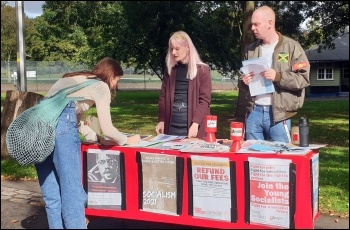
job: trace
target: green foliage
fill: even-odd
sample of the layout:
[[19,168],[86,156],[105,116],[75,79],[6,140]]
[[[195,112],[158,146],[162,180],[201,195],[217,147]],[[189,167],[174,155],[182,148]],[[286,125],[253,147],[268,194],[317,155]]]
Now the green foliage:
[[120,25],[123,25],[121,20],[119,3],[114,1],[73,1],[69,2],[59,1],[53,2],[47,1],[43,8],[43,22],[37,26],[42,33],[41,40],[45,41],[45,46],[49,48],[49,57],[46,57],[45,60],[67,60],[84,63],[92,66],[103,57],[108,56],[119,59],[119,55],[115,53],[114,44],[118,42],[116,37],[112,34],[118,33]]
[[[252,38],[244,35],[250,33],[250,28],[247,23],[250,19],[249,15],[250,11],[245,12],[245,2],[233,1],[188,1],[184,2],[174,1],[46,1],[43,7],[43,14],[35,19],[25,18],[26,52],[32,61],[71,61],[92,66],[100,59],[107,56],[114,58],[137,69],[151,69],[161,78],[165,68],[165,60],[170,34],[178,30],[184,30],[190,35],[202,59],[210,65],[213,70],[217,70],[224,75],[237,72],[241,64],[240,59],[241,43]],[[257,7],[265,4],[272,7],[276,12],[276,22],[277,30],[299,41],[305,49],[315,44],[323,43],[320,48],[332,48],[332,40],[339,32],[343,33],[349,21],[348,10],[348,3],[344,1],[247,1],[255,3]],[[15,8],[2,1],[1,46],[1,54],[2,60],[16,60]],[[309,19],[308,31],[303,31],[299,26],[305,19]]]
[[116,44],[116,50],[120,51],[121,58],[127,63],[130,63],[135,65],[137,69],[148,67],[160,75],[165,71],[165,58],[168,47],[168,41],[171,33],[181,29],[191,33],[192,17],[196,15],[195,8],[196,2],[185,1],[185,2],[156,1],[150,2],[151,1],[144,2],[122,1],[123,11],[123,16],[125,19],[126,26],[116,33],[120,32],[122,36],[118,37],[120,42]]
[[30,56],[26,58],[29,60],[44,60],[47,54],[45,47],[44,49],[45,43],[41,38],[41,34],[36,27],[39,23],[40,21],[40,24],[43,20],[42,18],[38,17],[38,18],[29,20],[25,23],[26,37],[26,45],[25,43],[26,53]]
[[242,35],[241,28],[243,21],[243,10],[239,2],[222,2],[198,1],[199,7],[196,13],[199,15],[197,20],[193,20],[193,24],[189,31],[193,37],[194,43],[197,46],[203,60],[210,65],[212,69],[218,70],[221,74],[225,75],[231,72],[237,72],[241,66],[241,43]]
[[[121,51],[122,57],[126,62],[135,64],[137,69],[147,67],[158,73],[159,78],[165,69],[165,58],[168,47],[168,41],[171,33],[179,30],[183,30],[188,33],[197,49],[203,61],[209,64],[212,68],[224,74],[239,69],[240,61],[240,43],[241,39],[240,30],[240,26],[243,12],[237,2],[208,2],[204,1],[186,2],[138,2],[122,1],[123,11],[127,26],[121,32],[125,36],[121,36],[119,41],[124,41],[116,45],[116,50]],[[148,21],[145,25],[144,21]]]
[[35,169],[33,165],[26,166],[22,166],[18,164],[13,160],[1,160],[1,173],[2,177],[13,179],[17,179],[15,180],[27,178],[29,179],[36,180],[37,178],[37,174]]
[[16,50],[16,21],[14,16],[16,12],[15,13],[15,8],[9,6],[2,3],[1,6],[1,61],[6,61],[15,60],[17,55]]
[[345,33],[349,33],[349,31],[345,28],[349,26],[349,1],[308,1],[305,12],[305,18],[309,18],[307,25],[310,30],[307,36],[305,43],[305,47],[309,47],[315,44],[320,44],[318,50],[320,51],[323,49],[334,49],[335,47],[333,42],[334,38]]
[[[37,19],[35,27],[38,32],[39,37],[36,37],[45,48],[46,53],[42,56],[42,60],[47,61],[60,61],[64,60],[68,61],[81,62],[83,58],[80,56],[85,54],[83,51],[88,49],[87,39],[85,34],[82,28],[74,23],[66,25],[69,23],[64,16],[62,21],[62,15],[68,15],[65,12],[65,8],[63,9],[59,7],[52,12],[47,6],[53,4],[56,6],[59,2],[47,2],[46,7],[47,11]],[[67,4],[68,12],[69,14],[69,4]],[[86,57],[84,55],[84,60]]]

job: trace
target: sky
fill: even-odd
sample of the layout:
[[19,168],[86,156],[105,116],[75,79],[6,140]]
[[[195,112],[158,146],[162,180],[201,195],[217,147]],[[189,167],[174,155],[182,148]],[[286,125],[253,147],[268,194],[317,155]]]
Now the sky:
[[[41,15],[42,13],[42,3],[43,5],[44,1],[21,1],[23,2],[24,10],[25,13],[28,17],[33,18],[34,18]],[[9,5],[15,7],[15,1],[8,1]]]

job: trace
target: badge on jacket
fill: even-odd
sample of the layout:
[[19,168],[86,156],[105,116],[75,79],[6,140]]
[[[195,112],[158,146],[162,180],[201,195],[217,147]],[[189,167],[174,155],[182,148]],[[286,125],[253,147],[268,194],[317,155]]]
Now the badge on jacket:
[[295,63],[292,67],[292,71],[297,72],[301,70],[306,70],[304,69],[308,67],[308,63],[306,62],[299,62]]
[[278,62],[287,63],[288,63],[289,58],[289,54],[280,53],[279,55],[278,53]]

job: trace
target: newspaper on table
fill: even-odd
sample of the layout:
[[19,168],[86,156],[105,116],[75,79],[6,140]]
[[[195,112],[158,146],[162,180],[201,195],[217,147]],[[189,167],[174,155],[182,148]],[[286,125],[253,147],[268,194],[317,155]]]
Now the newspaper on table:
[[[94,141],[90,140],[86,140],[80,141],[84,144],[90,144],[107,145],[117,145],[117,143],[113,141],[109,138],[106,136],[101,135],[100,137],[99,135],[99,142],[98,140]],[[148,141],[148,140],[152,138],[152,135],[140,135],[140,144],[137,146],[146,146],[150,144]],[[135,135],[136,134],[124,133],[123,132],[121,133],[127,136],[127,137]]]
[[212,153],[216,152],[223,153],[228,152],[230,151],[230,147],[226,145],[220,144],[216,142],[211,143],[200,140],[201,141],[191,141],[189,145],[185,147],[180,149],[180,152],[200,153]]
[[158,135],[152,138],[146,138],[141,140],[139,144],[131,145],[126,145],[126,147],[148,147],[156,145],[160,143],[169,142],[167,141],[181,140],[187,137],[185,136],[170,135],[164,134],[158,134]]
[[[140,134],[140,139],[143,140],[149,140],[152,136],[153,135],[146,134],[144,135]],[[137,134],[130,133],[126,133],[122,132],[122,134],[127,135],[125,136],[129,137]]]
[[171,141],[165,142],[163,144],[163,142],[157,145],[153,145],[152,148],[160,149],[165,150],[179,150],[187,147],[191,145],[191,143],[186,141],[182,141],[176,140],[175,141]]
[[296,146],[288,143],[274,141],[256,140],[248,140],[242,143],[241,149],[236,153],[260,154],[274,154],[295,155],[304,155],[308,153],[311,149],[312,148],[308,148]]

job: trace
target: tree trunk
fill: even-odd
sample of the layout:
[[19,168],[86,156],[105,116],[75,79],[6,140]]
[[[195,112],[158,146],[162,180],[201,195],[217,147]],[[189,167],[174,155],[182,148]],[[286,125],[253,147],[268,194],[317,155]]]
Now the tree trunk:
[[[247,46],[254,41],[254,37],[252,32],[251,29],[251,17],[254,10],[254,5],[255,5],[254,1],[246,1],[241,3],[244,10],[244,14],[243,27],[241,46],[241,59],[243,60],[244,55],[244,51]],[[245,84],[241,81],[243,80],[238,80],[238,89],[239,87],[238,97],[235,114],[234,115],[232,120],[234,121],[241,122],[245,124],[247,109],[248,106],[251,101],[250,95],[248,91],[239,86],[241,85],[239,84]]]
[[7,61],[7,82],[10,83],[11,83],[11,74],[10,63],[11,62]]
[[24,92],[16,90],[7,90],[5,100],[3,106],[3,110],[1,114],[1,159],[9,159],[9,157],[5,139],[7,130],[12,121],[22,112],[38,103],[43,97],[43,95],[31,92]]

